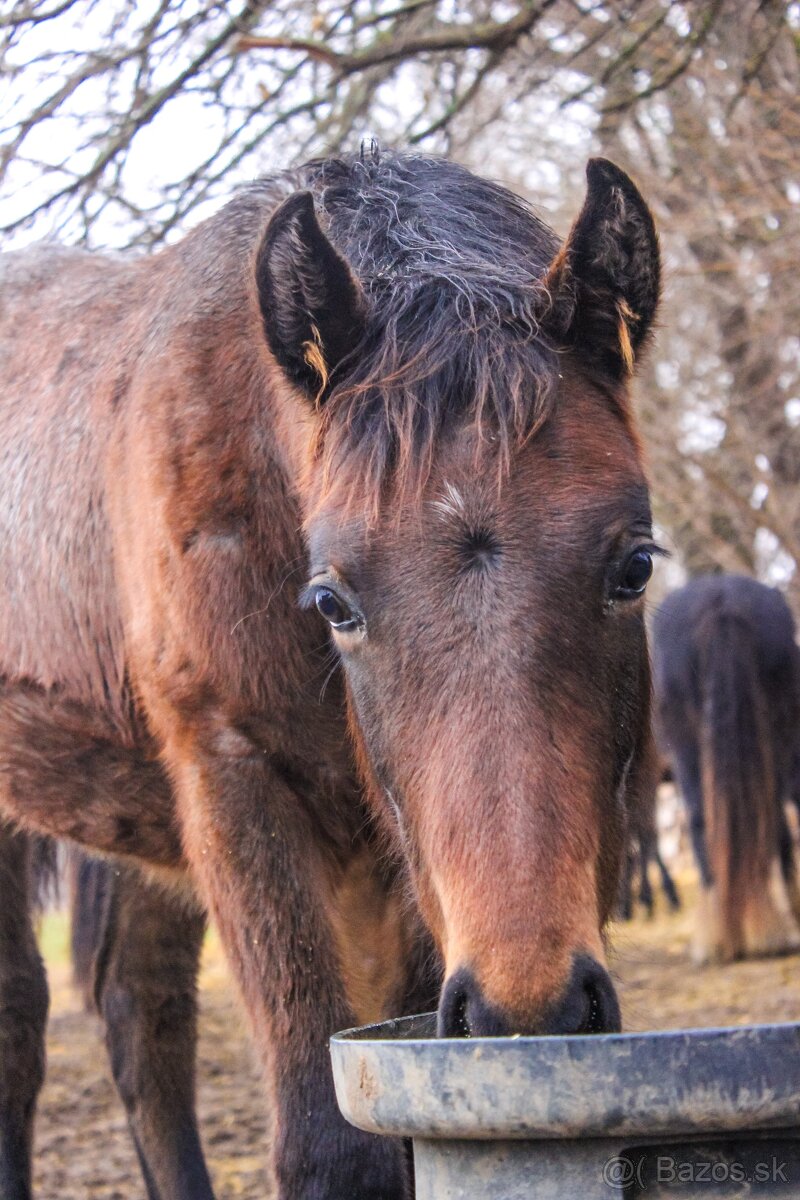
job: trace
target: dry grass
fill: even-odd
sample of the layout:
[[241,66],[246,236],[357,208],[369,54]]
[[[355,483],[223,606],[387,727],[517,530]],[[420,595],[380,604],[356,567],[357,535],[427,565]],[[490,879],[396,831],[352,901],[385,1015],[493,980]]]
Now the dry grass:
[[663,899],[653,921],[641,917],[628,924],[618,924],[612,931],[611,967],[621,995],[625,1028],[639,1030],[701,1026],[707,1027],[778,1021],[800,1020],[800,955],[745,961],[723,966],[694,967],[689,958],[689,946],[693,930],[697,886],[694,877],[689,874],[678,881],[684,903],[679,914],[667,913]]

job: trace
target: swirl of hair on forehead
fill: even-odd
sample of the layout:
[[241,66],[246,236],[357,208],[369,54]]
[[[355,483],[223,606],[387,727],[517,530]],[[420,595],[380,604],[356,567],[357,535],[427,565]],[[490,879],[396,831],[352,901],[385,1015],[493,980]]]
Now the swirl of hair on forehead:
[[345,503],[375,517],[385,493],[422,492],[438,442],[458,427],[472,424],[481,435],[475,444],[493,449],[500,472],[507,467],[513,447],[534,434],[549,412],[558,371],[556,352],[540,332],[536,316],[544,301],[543,276],[560,243],[520,198],[454,164],[419,156],[382,155],[378,158],[321,161],[304,167],[304,184],[312,189],[332,243],[345,255],[365,290],[370,310],[364,337],[337,371],[322,409],[316,449],[324,464],[324,501],[334,490]]

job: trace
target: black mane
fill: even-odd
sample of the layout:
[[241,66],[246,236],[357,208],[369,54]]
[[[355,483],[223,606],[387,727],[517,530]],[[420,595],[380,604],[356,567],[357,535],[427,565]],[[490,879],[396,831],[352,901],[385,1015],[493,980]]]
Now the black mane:
[[499,185],[476,176],[458,164],[425,156],[377,154],[364,157],[322,160],[308,164],[302,171],[329,221],[329,234],[352,264],[369,293],[380,297],[389,283],[416,292],[425,285],[448,286],[471,302],[514,315],[523,323],[528,315],[528,294],[559,249],[559,241],[523,200]]
[[546,416],[558,368],[555,351],[539,333],[538,317],[544,298],[541,278],[560,247],[557,237],[517,196],[455,164],[417,155],[372,154],[310,163],[299,174],[313,192],[331,240],[349,261],[370,299],[371,315],[365,340],[345,362],[325,403],[322,441],[331,479],[347,480],[355,492],[377,498],[389,471],[400,485],[422,486],[430,466],[434,445],[448,429],[471,421],[498,439],[501,462],[507,462],[512,445],[530,435]]

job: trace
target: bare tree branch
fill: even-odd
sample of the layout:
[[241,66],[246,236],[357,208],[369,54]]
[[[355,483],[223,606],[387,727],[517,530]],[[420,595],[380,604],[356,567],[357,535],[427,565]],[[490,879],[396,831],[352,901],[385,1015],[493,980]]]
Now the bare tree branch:
[[538,5],[525,4],[515,16],[504,22],[489,22],[470,25],[443,25],[422,35],[399,37],[391,41],[379,37],[372,46],[356,54],[341,53],[320,42],[300,39],[246,35],[238,39],[232,48],[235,54],[257,49],[283,49],[302,53],[331,67],[342,77],[354,74],[372,67],[428,54],[437,54],[474,49],[485,49],[498,53],[510,48],[533,28],[547,10],[553,7],[557,0],[542,0]]

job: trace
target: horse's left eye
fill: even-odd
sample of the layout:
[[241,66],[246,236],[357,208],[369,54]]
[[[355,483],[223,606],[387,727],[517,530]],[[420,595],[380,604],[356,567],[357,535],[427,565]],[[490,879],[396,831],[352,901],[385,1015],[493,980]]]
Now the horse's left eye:
[[619,583],[616,590],[617,597],[623,599],[633,599],[643,594],[650,579],[653,571],[653,557],[649,550],[641,548],[632,553],[626,563]]
[[321,587],[316,590],[314,601],[318,611],[333,628],[346,630],[354,627],[356,619],[353,614],[337,594],[328,588]]

